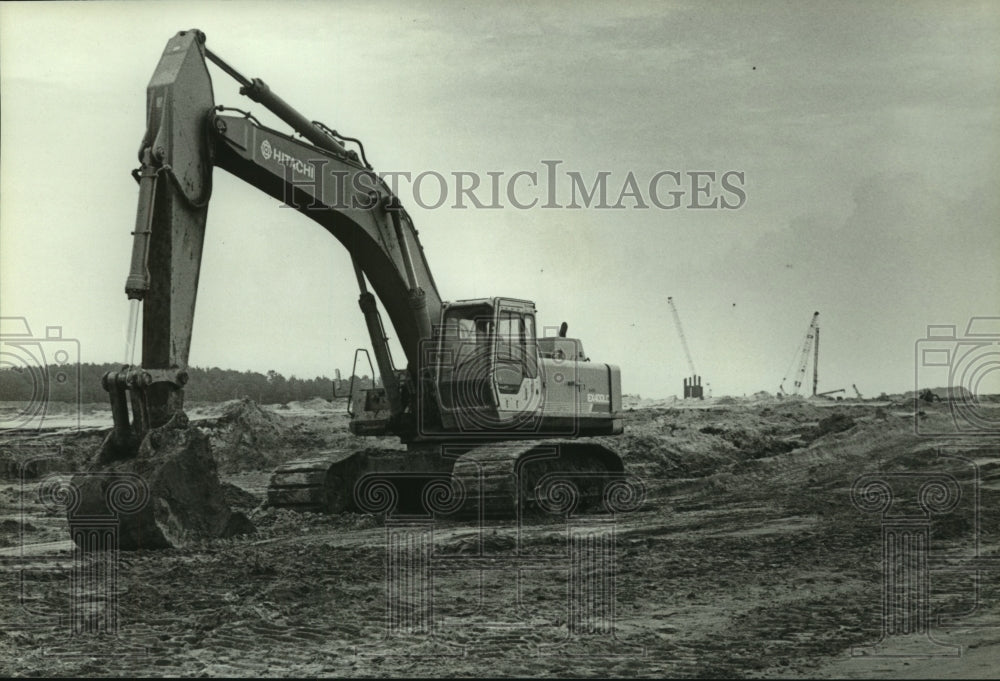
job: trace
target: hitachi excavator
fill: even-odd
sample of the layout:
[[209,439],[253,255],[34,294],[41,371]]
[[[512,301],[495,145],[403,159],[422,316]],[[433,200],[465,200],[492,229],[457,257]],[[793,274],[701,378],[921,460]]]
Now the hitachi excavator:
[[[133,457],[144,436],[182,414],[199,271],[214,166],[225,170],[318,223],[349,250],[381,385],[354,388],[350,397],[351,432],[359,436],[396,435],[407,451],[363,448],[285,464],[273,473],[267,495],[270,505],[333,513],[358,507],[362,479],[373,473],[399,480],[398,503],[426,499],[426,482],[446,476],[465,507],[498,517],[512,516],[522,504],[543,502],[541,480],[561,471],[591,481],[586,493],[598,496],[624,471],[618,454],[586,436],[617,435],[623,431],[620,373],[617,366],[589,361],[579,340],[566,337],[564,323],[558,336],[538,337],[534,303],[505,297],[442,302],[410,216],[367,160],[362,144],[298,113],[259,79],[247,79],[208,48],[201,30],[181,31],[168,42],[147,89],[147,130],[139,149],[139,202],[126,293],[135,310],[142,303],[141,366],[127,365],[104,376],[115,424],[100,454],[104,461]],[[240,92],[269,110],[293,129],[297,137],[263,126],[251,113],[215,105],[208,60],[241,84]],[[406,357],[406,369],[395,367],[375,296],[383,306]]]

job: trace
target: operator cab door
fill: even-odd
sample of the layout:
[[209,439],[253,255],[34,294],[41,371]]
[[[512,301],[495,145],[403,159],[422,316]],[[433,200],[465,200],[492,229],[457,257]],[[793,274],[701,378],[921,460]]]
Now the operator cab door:
[[495,312],[491,306],[484,304],[472,305],[452,305],[444,317],[437,360],[434,364],[437,368],[437,389],[441,408],[447,413],[452,413],[459,417],[475,412],[492,411],[494,406],[490,372],[492,364]]
[[502,423],[518,423],[532,421],[540,417],[542,402],[542,382],[539,372],[538,347],[536,342],[534,313],[530,308],[501,302],[497,310],[491,380],[498,420]]

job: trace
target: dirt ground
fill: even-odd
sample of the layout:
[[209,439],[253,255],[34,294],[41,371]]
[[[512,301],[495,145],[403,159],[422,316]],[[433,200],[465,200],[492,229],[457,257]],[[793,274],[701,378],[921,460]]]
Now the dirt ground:
[[[627,472],[645,485],[645,500],[635,512],[478,523],[445,518],[413,530],[400,549],[397,519],[361,514],[323,516],[262,507],[269,469],[284,461],[354,446],[342,405],[319,401],[262,407],[249,402],[191,406],[187,412],[209,435],[232,505],[252,518],[256,534],[179,549],[120,553],[114,581],[73,583],[75,560],[63,513],[42,504],[36,488],[49,474],[79,470],[96,450],[111,419],[100,407],[86,408],[81,430],[0,433],[0,623],[0,673],[6,676],[265,676],[912,677],[1000,677],[1000,440],[995,436],[1000,404],[977,405],[994,436],[983,436],[946,403],[805,400],[762,398],[645,402],[628,411],[625,436],[603,440],[622,454]],[[79,607],[117,616],[117,632],[75,633],[68,617]],[[874,496],[851,494],[855,483],[884,482],[894,494],[889,510],[877,509]],[[603,538],[585,562],[573,562],[570,538],[582,532]],[[893,542],[903,527],[927,532],[929,546]],[[908,558],[885,574],[882,563],[892,550]],[[398,587],[423,596],[417,603],[388,597]],[[881,637],[898,624],[897,614],[915,634]],[[389,574],[412,580],[429,573],[427,583],[390,581]],[[906,578],[915,590],[899,596]]]

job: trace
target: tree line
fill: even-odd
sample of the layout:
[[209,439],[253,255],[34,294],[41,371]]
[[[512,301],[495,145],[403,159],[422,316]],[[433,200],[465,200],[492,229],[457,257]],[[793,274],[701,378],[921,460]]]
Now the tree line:
[[[263,404],[283,403],[319,398],[330,400],[337,396],[346,396],[351,379],[337,380],[324,376],[306,379],[293,376],[286,377],[274,370],[262,374],[258,372],[193,367],[188,370],[189,380],[185,387],[186,399],[192,401],[219,402],[233,399],[248,398]],[[15,366],[0,369],[0,400],[15,401],[33,401],[46,398],[54,402],[76,402],[91,403],[108,401],[108,396],[102,386],[102,377],[106,372],[120,369],[122,365],[109,363],[102,364],[85,363],[62,366],[32,367]],[[355,378],[355,387],[371,387],[371,379],[367,375]]]

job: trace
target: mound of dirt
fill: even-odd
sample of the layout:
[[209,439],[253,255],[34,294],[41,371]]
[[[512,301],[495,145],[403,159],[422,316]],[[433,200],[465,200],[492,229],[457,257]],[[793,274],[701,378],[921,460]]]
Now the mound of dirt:
[[203,421],[199,424],[207,432],[219,469],[227,472],[239,470],[266,469],[271,468],[276,460],[275,453],[286,443],[289,433],[281,417],[260,407],[256,402],[248,399],[228,401],[221,406],[221,416]]
[[676,437],[651,433],[644,433],[635,435],[627,434],[620,440],[615,441],[618,450],[626,462],[637,474],[655,479],[666,477],[671,479],[698,477],[711,474],[726,465],[734,463],[741,459],[729,444],[708,436],[694,434],[686,430],[684,435]]
[[[290,402],[286,405],[262,407],[250,399],[228,401],[216,409],[218,416],[199,420],[197,424],[209,437],[219,470],[227,474],[254,471],[269,471],[289,461],[303,458],[304,453],[321,450],[356,447],[357,439],[348,432],[348,418],[344,410],[345,404],[317,398],[301,402]],[[397,443],[396,438],[378,438],[391,443]]]
[[745,457],[755,459],[785,453],[803,445],[801,441],[782,439],[763,433],[751,428],[721,428],[709,425],[701,428],[700,432],[719,436],[731,444]]
[[335,409],[335,405],[329,401],[319,397],[315,397],[304,401],[292,401],[282,407],[294,411],[320,412],[331,411]]
[[838,412],[820,420],[816,430],[816,438],[832,433],[842,432],[855,426],[855,419],[844,413]]
[[119,549],[127,550],[181,547],[202,539],[225,538],[254,532],[254,526],[243,513],[232,511],[227,503],[225,491],[219,479],[207,436],[198,429],[182,422],[151,431],[144,440],[134,458],[95,464],[87,472],[74,475],[67,490],[52,490],[52,497],[65,503],[73,539],[83,548],[111,521],[117,528]]
[[911,402],[926,390],[928,390],[941,400],[953,400],[968,401],[974,398],[973,394],[969,389],[961,385],[956,386],[941,386],[933,388],[925,388],[920,391],[909,391],[902,396],[904,402]]

